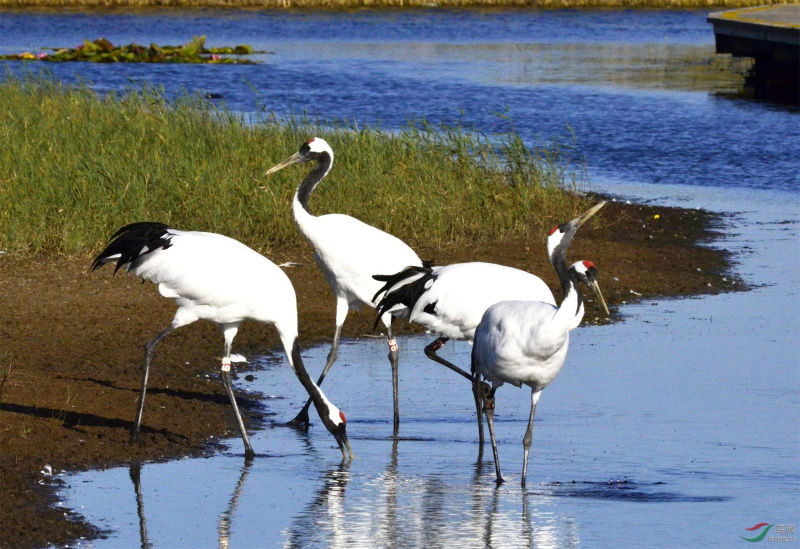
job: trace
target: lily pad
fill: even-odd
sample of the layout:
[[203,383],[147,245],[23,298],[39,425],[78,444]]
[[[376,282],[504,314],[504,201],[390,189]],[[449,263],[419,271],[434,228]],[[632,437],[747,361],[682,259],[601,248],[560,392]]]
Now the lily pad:
[[75,48],[44,48],[54,53],[43,52],[36,54],[29,52],[0,56],[3,60],[35,60],[55,62],[77,61],[103,63],[127,62],[134,63],[195,63],[218,64],[254,64],[253,61],[236,57],[221,57],[226,54],[239,56],[265,52],[255,51],[250,45],[238,45],[234,47],[223,47],[205,48],[206,36],[194,36],[192,41],[182,46],[162,46],[152,43],[148,46],[143,46],[133,43],[122,46],[115,46],[105,38],[99,38],[93,41],[86,40]]

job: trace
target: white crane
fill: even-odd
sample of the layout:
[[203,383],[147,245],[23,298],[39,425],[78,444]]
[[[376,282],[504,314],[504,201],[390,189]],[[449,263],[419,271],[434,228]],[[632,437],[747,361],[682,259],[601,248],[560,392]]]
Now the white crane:
[[495,391],[506,382],[516,386],[528,385],[532,391],[530,415],[526,433],[523,440],[524,460],[521,484],[525,486],[535,409],[543,389],[549,385],[561,370],[567,355],[570,331],[578,326],[584,315],[583,299],[577,284],[582,282],[592,289],[607,314],[608,310],[597,282],[597,268],[589,261],[580,261],[567,268],[566,263],[559,260],[553,264],[560,279],[564,295],[560,308],[541,301],[503,301],[488,308],[476,330],[472,355],[472,368],[475,391],[482,391],[479,381],[481,375],[492,384],[491,391],[482,395],[492,446],[498,484],[502,483],[493,421]]
[[[422,262],[414,251],[400,239],[347,215],[335,214],[315,216],[310,212],[308,202],[313,191],[330,170],[333,163],[333,151],[325,140],[315,137],[303,144],[297,153],[270,169],[266,174],[271,174],[293,164],[314,161],[317,165],[298,186],[293,201],[293,214],[300,231],[313,247],[316,261],[325,276],[336,298],[336,327],[333,342],[323,371],[317,382],[320,385],[338,357],[338,348],[341,329],[349,309],[359,310],[363,306],[375,307],[374,296],[382,285],[371,277],[376,273],[397,272],[409,266],[421,266]],[[392,316],[388,312],[380,317],[386,327],[393,381],[394,419],[394,431],[396,435],[399,425],[398,380],[398,347],[391,328]],[[290,424],[297,425],[307,425],[310,400]]]
[[[477,327],[486,309],[498,302],[514,300],[543,302],[554,306],[556,302],[548,286],[539,277],[518,269],[490,263],[471,262],[444,266],[432,266],[426,263],[421,267],[413,266],[393,275],[375,275],[375,279],[386,282],[374,298],[384,294],[377,306],[377,315],[393,314],[420,325],[441,336],[424,348],[426,356],[458,373],[471,381],[473,376],[435,353],[450,339],[472,341]],[[576,218],[552,229],[548,235],[547,248],[551,264],[566,262],[567,249],[578,229],[583,224],[606,204],[601,202]],[[481,449],[484,441],[480,395],[476,392],[475,399]]]
[[221,367],[222,381],[232,405],[245,448],[245,457],[254,456],[233,392],[230,372],[232,343],[240,325],[247,319],[274,325],[277,329],[291,367],[311,397],[324,424],[335,438],[345,459],[345,449],[353,457],[347,436],[345,416],[324,394],[309,376],[302,361],[298,339],[296,298],[293,286],[283,271],[268,259],[238,241],[219,234],[191,231],[180,231],[159,223],[142,222],[125,226],[115,233],[105,250],[92,263],[92,271],[109,262],[116,261],[115,274],[122,266],[129,273],[158,284],[161,296],[175,299],[179,307],[171,324],[145,345],[143,379],[131,441],[138,441],[150,366],[157,344],[172,331],[201,319],[212,321],[222,329],[224,337],[224,354]]

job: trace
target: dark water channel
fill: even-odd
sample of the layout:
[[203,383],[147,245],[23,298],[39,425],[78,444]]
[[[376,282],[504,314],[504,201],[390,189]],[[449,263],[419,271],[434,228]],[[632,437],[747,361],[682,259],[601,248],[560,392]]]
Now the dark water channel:
[[[507,483],[497,490],[489,454],[479,462],[470,389],[421,353],[430,336],[401,339],[401,440],[391,439],[390,374],[383,340],[363,338],[346,342],[324,388],[346,413],[356,461],[342,466],[332,439],[319,424],[306,434],[278,426],[300,406],[303,393],[283,359],[269,355],[249,357],[256,380],[245,386],[266,396],[268,428],[252,437],[258,459],[246,465],[237,439],[215,457],[67,475],[63,501],[109,532],[109,538],[80,546],[115,547],[732,547],[757,523],[795,525],[800,518],[800,357],[797,351],[799,331],[800,116],[797,110],[732,97],[732,80],[674,68],[713,53],[713,35],[703,12],[443,11],[322,13],[197,10],[58,14],[0,11],[0,52],[14,52],[104,36],[115,43],[179,43],[204,33],[214,45],[247,43],[270,52],[258,66],[104,65],[79,64],[47,65],[59,79],[90,81],[98,90],[118,90],[145,81],[177,90],[221,93],[219,101],[238,111],[291,113],[399,128],[411,117],[466,125],[488,133],[517,129],[531,143],[554,136],[576,143],[593,185],[625,197],[734,213],[723,245],[737,254],[739,272],[756,290],[697,299],[648,302],[621,309],[627,321],[607,327],[583,327],[573,333],[567,366],[539,402],[527,491],[518,486],[529,394],[506,386],[498,392],[497,427]],[[444,348],[447,359],[467,365],[470,346],[460,343]],[[326,348],[307,350],[307,367],[316,372],[323,365]],[[601,277],[625,267],[610,265],[602,268]]]
[[[273,54],[259,57],[263,64],[256,66],[46,64],[60,79],[90,81],[98,90],[120,89],[146,81],[174,93],[182,89],[222,95],[218,101],[238,111],[303,115],[399,128],[415,117],[436,123],[461,124],[489,133],[516,129],[530,142],[556,137],[568,144],[577,139],[577,158],[586,162],[592,175],[639,182],[800,190],[800,176],[795,163],[800,151],[800,123],[796,110],[727,97],[737,87],[727,79],[683,68],[713,54],[713,34],[704,11],[409,11],[340,13],[181,10],[74,14],[0,12],[0,52],[9,53],[49,46],[72,46],[101,35],[115,43],[181,44],[202,33],[212,46],[247,43]],[[38,71],[43,63],[29,65]]]

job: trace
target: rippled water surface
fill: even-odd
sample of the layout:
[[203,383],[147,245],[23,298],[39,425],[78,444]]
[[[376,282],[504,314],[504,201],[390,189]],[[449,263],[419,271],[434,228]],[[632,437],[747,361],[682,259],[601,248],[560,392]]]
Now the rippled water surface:
[[[258,457],[247,465],[239,438],[229,439],[230,451],[210,458],[142,465],[137,489],[135,466],[69,476],[64,500],[110,532],[110,539],[93,543],[97,547],[208,547],[510,547],[732,547],[755,523],[795,524],[800,500],[800,449],[797,336],[800,323],[797,269],[783,269],[786,258],[798,258],[798,202],[796,198],[760,192],[731,201],[707,191],[656,188],[691,204],[753,210],[739,215],[725,244],[742,256],[740,271],[749,281],[766,285],[746,293],[647,303],[622,308],[626,322],[609,326],[580,328],[573,333],[567,366],[542,396],[537,412],[527,490],[519,489],[522,446],[530,399],[528,391],[505,386],[497,393],[499,451],[506,483],[496,489],[490,449],[479,462],[473,401],[467,383],[426,358],[421,350],[433,336],[401,337],[401,438],[392,440],[390,371],[383,339],[347,340],[325,385],[327,394],[345,411],[356,460],[344,465],[333,439],[317,421],[308,434],[281,426],[303,404],[302,392],[284,358],[267,356],[255,359],[255,381],[244,385],[268,395],[269,426],[252,438]],[[458,343],[446,346],[442,355],[458,364],[468,365],[470,345]],[[316,348],[305,352],[306,365],[318,372],[328,349]],[[614,191],[658,199],[652,190],[619,186]],[[600,276],[612,276],[618,267],[608,265]]]
[[685,64],[713,54],[713,35],[704,11],[424,11],[336,13],[198,10],[186,11],[99,12],[86,15],[0,11],[0,53],[76,44],[102,35],[115,43],[184,43],[197,34],[207,34],[211,45],[246,43],[273,53],[256,58],[264,63],[256,66],[46,64],[60,79],[91,81],[98,90],[121,89],[144,81],[165,86],[171,93],[182,89],[223,95],[219,101],[244,112],[306,113],[313,118],[347,120],[399,129],[412,118],[469,126],[488,133],[516,129],[530,142],[556,137],[567,143],[577,140],[577,158],[586,163],[591,174],[629,181],[800,190],[800,176],[795,163],[800,151],[800,118],[796,110],[726,97],[733,84],[703,72],[686,70]]
[[[384,340],[368,338],[346,341],[324,390],[346,413],[356,460],[341,465],[338,448],[319,422],[306,434],[281,426],[301,406],[303,393],[284,359],[270,355],[250,357],[256,381],[239,383],[266,396],[267,428],[252,437],[257,459],[245,464],[238,438],[229,440],[230,450],[214,456],[68,475],[63,500],[108,531],[109,539],[92,542],[95,547],[603,547],[732,547],[755,523],[796,524],[800,508],[800,360],[797,349],[799,319],[800,121],[798,110],[728,97],[731,83],[675,68],[713,52],[713,36],[702,12],[442,11],[319,13],[200,10],[77,14],[0,11],[0,52],[14,52],[104,36],[116,43],[179,43],[204,33],[213,45],[247,43],[270,52],[258,66],[103,65],[81,64],[47,65],[59,79],[91,81],[98,90],[118,90],[147,81],[169,89],[220,93],[228,106],[243,112],[307,113],[315,118],[356,120],[395,129],[412,117],[467,125],[488,133],[516,128],[530,143],[553,136],[577,140],[577,157],[585,159],[592,182],[605,191],[672,204],[735,212],[722,245],[736,252],[739,273],[756,288],[752,292],[623,306],[624,324],[582,328],[573,333],[567,366],[542,396],[537,412],[527,491],[519,489],[523,437],[530,403],[528,391],[503,386],[497,393],[497,426],[505,484],[496,489],[490,451],[479,460],[471,394],[464,382],[425,358],[422,349],[432,336],[401,338],[401,439],[392,439],[390,374]],[[470,346],[460,342],[445,347],[443,356],[466,367]],[[304,354],[312,374],[320,370],[328,349],[315,347]],[[600,277],[611,277],[624,265],[604,265]]]

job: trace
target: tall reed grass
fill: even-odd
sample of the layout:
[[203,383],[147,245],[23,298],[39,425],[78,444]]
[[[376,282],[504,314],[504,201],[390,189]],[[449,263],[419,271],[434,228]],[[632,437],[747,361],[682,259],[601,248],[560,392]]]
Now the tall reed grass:
[[184,96],[169,101],[159,90],[149,87],[123,94],[99,95],[86,87],[66,85],[48,78],[6,76],[0,87],[0,248],[22,254],[84,255],[97,251],[120,225],[136,221],[160,221],[181,229],[219,232],[236,238],[261,251],[293,247],[302,242],[290,210],[294,189],[311,167],[302,164],[265,177],[265,170],[296,151],[300,144],[315,134],[329,141],[336,155],[332,171],[310,199],[313,213],[346,213],[392,233],[414,246],[451,244],[524,238],[542,239],[551,223],[571,217],[586,205],[575,191],[579,184],[556,146],[531,150],[518,135],[485,136],[457,128],[435,128],[419,122],[397,132],[285,120],[249,121],[241,114],[219,109],[200,97]]

